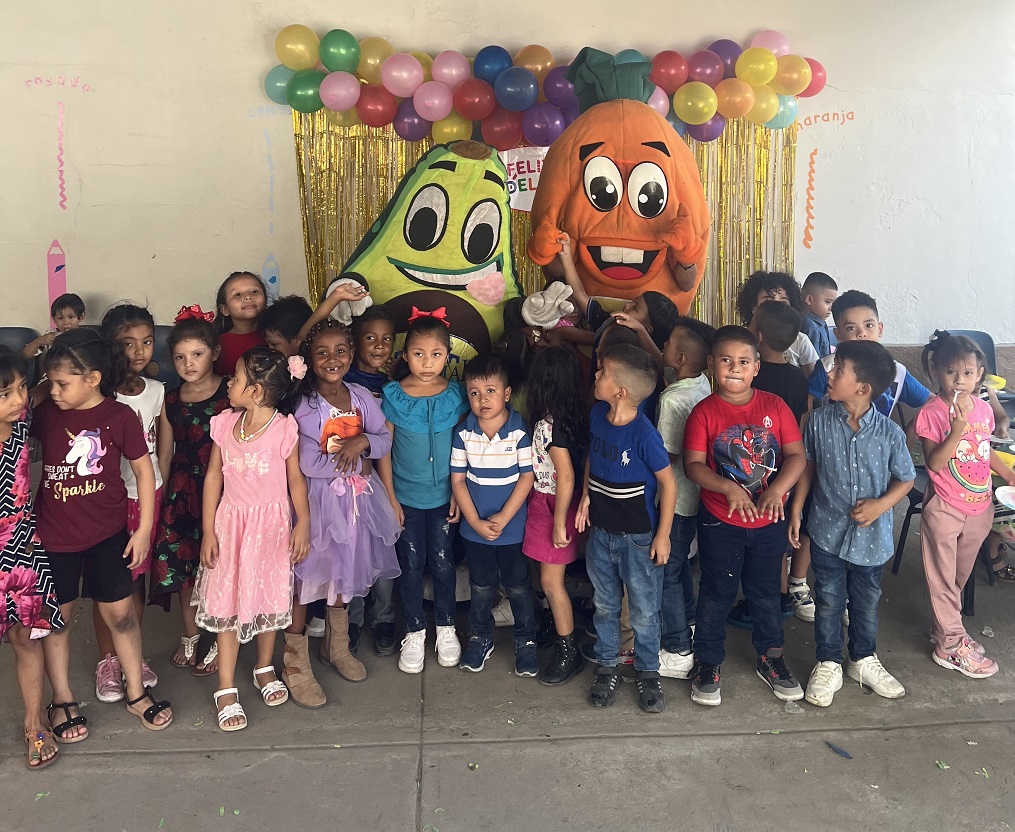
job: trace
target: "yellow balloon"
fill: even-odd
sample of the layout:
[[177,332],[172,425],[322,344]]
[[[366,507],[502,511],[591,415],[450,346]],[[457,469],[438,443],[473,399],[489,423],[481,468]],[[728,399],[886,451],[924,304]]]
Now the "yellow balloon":
[[420,63],[424,73],[424,82],[433,81],[432,72],[433,58],[425,52],[419,51],[410,52]]
[[362,123],[356,113],[355,108],[343,111],[337,111],[325,110],[326,116],[329,122],[340,127],[352,127]]
[[689,82],[682,85],[673,96],[673,109],[677,116],[688,125],[700,125],[708,121],[717,113],[718,101],[715,91],[705,83],[699,82]]
[[726,118],[738,118],[746,116],[755,104],[754,89],[744,81],[737,78],[729,78],[721,81],[716,85],[715,90],[718,101],[718,112]]
[[745,81],[753,87],[758,87],[768,84],[775,76],[778,66],[776,56],[770,50],[758,47],[752,47],[743,51],[736,61],[735,71],[738,78]]
[[770,86],[777,94],[794,96],[804,91],[810,85],[812,74],[810,66],[804,58],[798,55],[788,54],[779,57],[777,71],[774,78],[770,82]]
[[360,42],[360,59],[357,69],[357,74],[368,83],[375,84],[381,84],[380,69],[385,60],[395,53],[394,47],[386,39],[378,37],[368,37]]
[[432,128],[433,139],[436,144],[442,144],[454,141],[467,140],[471,138],[473,131],[473,123],[463,117],[453,110],[447,117],[433,123]]
[[319,59],[319,39],[315,32],[308,27],[298,24],[294,24],[284,27],[275,38],[275,50],[280,62],[287,67],[294,70],[314,69]]
[[775,117],[779,110],[779,97],[768,85],[754,87],[754,105],[745,118],[756,124],[763,124]]

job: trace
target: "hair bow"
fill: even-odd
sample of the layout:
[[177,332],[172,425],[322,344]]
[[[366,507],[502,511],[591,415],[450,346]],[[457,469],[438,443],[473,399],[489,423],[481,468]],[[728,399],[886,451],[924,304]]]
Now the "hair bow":
[[179,323],[182,321],[190,319],[201,320],[208,322],[212,322],[215,316],[213,311],[203,312],[199,304],[195,304],[190,306],[182,306],[173,323]]
[[447,318],[446,307],[439,307],[431,312],[420,310],[416,307],[412,305],[412,312],[408,319],[408,323],[412,323],[423,318],[433,318],[438,320],[450,329],[450,323]]
[[303,356],[295,355],[288,358],[288,369],[292,380],[303,380],[307,374],[308,368]]

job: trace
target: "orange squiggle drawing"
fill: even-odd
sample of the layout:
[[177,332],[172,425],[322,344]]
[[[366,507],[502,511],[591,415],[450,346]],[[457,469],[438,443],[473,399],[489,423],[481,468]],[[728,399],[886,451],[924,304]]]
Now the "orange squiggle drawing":
[[808,167],[808,174],[805,205],[806,221],[803,236],[802,243],[805,248],[810,249],[813,238],[811,233],[814,229],[814,215],[813,211],[814,199],[815,161],[818,151],[816,148],[810,153]]

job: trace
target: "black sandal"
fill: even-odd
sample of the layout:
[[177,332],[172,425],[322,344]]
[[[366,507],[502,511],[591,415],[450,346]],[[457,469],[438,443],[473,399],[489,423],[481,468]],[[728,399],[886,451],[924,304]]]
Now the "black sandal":
[[79,707],[79,703],[74,701],[65,703],[51,703],[46,707],[47,717],[52,725],[53,721],[52,716],[55,709],[62,709],[67,718],[65,721],[53,726],[52,730],[58,742],[69,744],[80,742],[88,738],[88,733],[76,737],[64,738],[64,733],[71,728],[80,726],[87,728],[87,718],[80,715],[72,717],[70,713],[70,708]]
[[146,686],[142,695],[133,700],[127,699],[126,702],[129,712],[134,713],[129,708],[139,703],[146,698],[152,699],[153,705],[146,709],[142,715],[136,715],[141,719],[142,725],[150,730],[159,731],[168,727],[172,722],[172,715],[166,723],[158,724],[155,723],[155,717],[171,707],[170,701],[166,700],[159,701],[154,699],[151,693],[151,688]]
[[990,558],[990,565],[994,575],[997,580],[1008,582],[1015,582],[1015,566],[1005,563],[1004,549],[1007,547],[1003,544],[997,548],[996,555]]

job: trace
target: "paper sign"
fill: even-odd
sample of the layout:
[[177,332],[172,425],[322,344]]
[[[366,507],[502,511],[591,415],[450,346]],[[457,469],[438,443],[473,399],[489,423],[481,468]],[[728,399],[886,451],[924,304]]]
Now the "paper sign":
[[543,147],[523,147],[500,152],[499,155],[507,171],[507,185],[511,209],[531,212],[532,203],[539,179],[547,148]]

